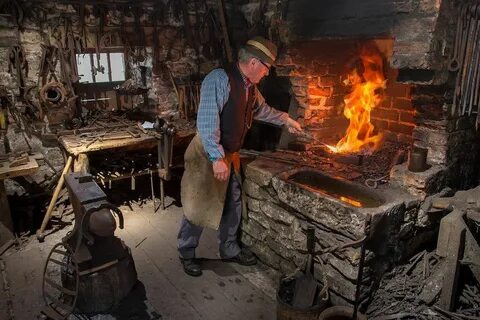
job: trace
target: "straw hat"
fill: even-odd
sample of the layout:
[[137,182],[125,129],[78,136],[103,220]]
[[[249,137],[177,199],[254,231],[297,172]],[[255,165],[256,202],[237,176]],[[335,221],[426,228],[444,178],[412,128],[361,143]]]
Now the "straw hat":
[[256,57],[263,62],[274,66],[277,55],[277,46],[270,41],[262,37],[257,36],[247,41],[245,48],[247,51]]

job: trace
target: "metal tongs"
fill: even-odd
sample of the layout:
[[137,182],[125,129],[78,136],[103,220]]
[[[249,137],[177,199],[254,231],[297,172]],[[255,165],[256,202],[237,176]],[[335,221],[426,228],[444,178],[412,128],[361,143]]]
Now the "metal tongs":
[[320,140],[310,133],[303,130],[301,131],[296,131],[293,133],[300,141],[307,142],[312,142],[319,145],[323,148],[327,148],[330,149],[328,145]]

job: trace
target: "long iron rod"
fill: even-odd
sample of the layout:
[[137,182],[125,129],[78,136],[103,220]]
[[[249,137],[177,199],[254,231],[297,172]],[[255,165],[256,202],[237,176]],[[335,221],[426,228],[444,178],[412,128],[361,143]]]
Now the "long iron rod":
[[354,308],[352,316],[352,319],[356,320],[358,311],[360,295],[361,283],[362,283],[364,263],[366,250],[366,245],[368,238],[370,230],[371,215],[367,214],[365,221],[365,235],[366,237],[361,246],[361,252],[360,257],[358,274],[357,279],[355,297]]

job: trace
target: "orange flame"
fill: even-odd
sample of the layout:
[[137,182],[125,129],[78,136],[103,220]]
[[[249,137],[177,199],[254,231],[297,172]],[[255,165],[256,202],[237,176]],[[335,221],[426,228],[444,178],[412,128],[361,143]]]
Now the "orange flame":
[[378,52],[363,48],[361,56],[361,60],[363,65],[363,74],[360,75],[355,68],[344,82],[347,85],[352,85],[353,91],[344,97],[345,106],[343,115],[351,121],[344,136],[335,146],[327,146],[330,150],[337,153],[358,152],[372,152],[379,147],[382,141],[382,134],[373,134],[374,128],[370,121],[370,115],[372,110],[382,102],[383,98],[382,94],[377,92],[386,87],[386,81],[383,72],[383,65],[382,58]]

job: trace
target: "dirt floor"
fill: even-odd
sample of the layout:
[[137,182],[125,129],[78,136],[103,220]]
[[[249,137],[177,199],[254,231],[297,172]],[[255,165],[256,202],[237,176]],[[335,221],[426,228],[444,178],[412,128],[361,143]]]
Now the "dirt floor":
[[[116,235],[122,239],[132,250],[138,276],[138,282],[130,294],[117,309],[106,314],[89,317],[82,315],[71,315],[69,319],[209,319],[275,319],[276,307],[275,297],[279,274],[262,264],[251,267],[244,267],[219,261],[216,234],[214,230],[205,230],[196,257],[201,257],[204,272],[201,277],[195,278],[185,275],[179,262],[176,247],[176,239],[179,223],[182,216],[182,209],[174,204],[172,199],[168,197],[166,210],[153,213],[152,201],[148,202],[141,207],[137,205],[119,207],[125,216],[125,229],[116,231]],[[57,231],[51,230],[44,243],[39,243],[34,235],[20,238],[20,244],[11,248],[0,256],[1,285],[0,292],[0,319],[17,320],[37,319],[44,302],[42,296],[42,277],[44,264],[50,250],[73,226],[68,225]]]

